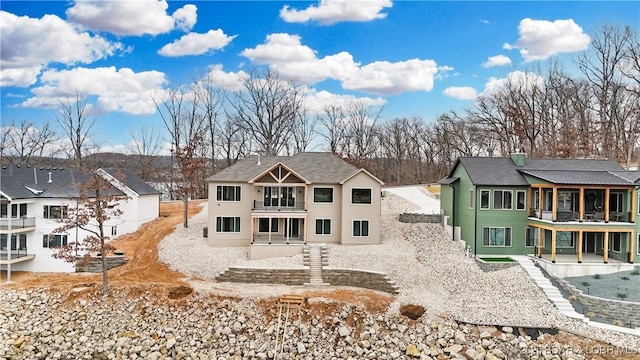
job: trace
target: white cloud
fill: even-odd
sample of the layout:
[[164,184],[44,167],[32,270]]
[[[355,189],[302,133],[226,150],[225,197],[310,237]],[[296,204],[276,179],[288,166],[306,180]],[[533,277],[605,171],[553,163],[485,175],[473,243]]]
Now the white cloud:
[[534,87],[542,88],[544,85],[544,78],[541,76],[532,72],[515,71],[510,73],[504,78],[490,78],[489,81],[485,84],[485,88],[481,95],[488,95],[495,94],[510,88],[521,88],[530,89]]
[[504,55],[495,55],[497,56],[492,56],[487,59],[488,60],[481,65],[485,68],[489,68],[497,66],[507,66],[512,64],[510,63],[512,63],[510,58]]
[[508,50],[515,49],[520,49],[520,53],[527,62],[538,60],[543,60],[558,53],[563,53],[579,51],[586,49],[591,40],[589,36],[583,32],[582,28],[575,23],[572,19],[562,20],[557,20],[553,22],[542,20],[535,20],[528,18],[524,18],[520,23],[518,27],[520,38],[513,45],[506,43],[503,47]]
[[150,95],[161,88],[167,81],[163,73],[156,71],[148,71],[136,73],[128,68],[122,68],[117,71],[115,67],[103,67],[94,69],[84,68],[78,68],[60,71],[52,70],[43,72],[41,79],[42,85],[33,89],[32,92],[35,96],[28,99],[21,104],[22,107],[34,107],[38,108],[57,107],[60,101],[75,96],[76,92],[87,97],[97,96],[96,112],[120,111],[131,114],[151,114],[155,112],[155,106]]
[[312,21],[327,25],[336,23],[349,21],[356,22],[362,22],[385,18],[387,14],[381,12],[384,8],[388,8],[392,7],[392,0],[321,0],[317,6],[312,5],[303,10],[290,9],[289,6],[285,6],[281,9],[280,14],[281,18],[287,22],[291,22],[302,23]]
[[34,84],[42,69],[50,63],[58,63],[69,65],[80,63],[90,63],[114,54],[116,52],[123,49],[122,43],[111,42],[99,36],[93,36],[86,32],[78,32],[74,27],[55,15],[45,15],[40,19],[14,15],[5,11],[0,11],[0,31],[2,35],[0,39],[1,46],[0,59],[1,86],[17,86],[24,87]]
[[376,62],[363,66],[354,60],[351,54],[344,52],[319,58],[316,52],[306,45],[302,45],[298,35],[280,33],[268,35],[266,42],[252,49],[246,49],[240,54],[247,57],[253,62],[260,64],[268,64],[270,68],[277,71],[285,77],[295,78],[304,83],[309,84],[329,79],[339,80],[345,89],[362,91],[379,95],[393,95],[408,91],[430,91],[433,86],[433,79],[438,70],[436,63],[432,60],[415,59],[393,63],[384,61]]
[[188,32],[195,24],[197,19],[197,9],[195,5],[188,4],[177,10],[171,15],[167,14],[168,4],[166,0],[109,1],[79,0],[71,8],[67,9],[66,13],[69,20],[90,29],[108,32],[119,35],[142,35],[146,34],[155,35],[168,32],[176,28]]
[[331,93],[327,91],[318,91],[312,88],[307,88],[304,94],[304,104],[310,115],[323,114],[325,107],[329,105],[346,106],[356,101],[360,102],[368,106],[382,106],[386,104],[386,100],[382,98],[358,97],[351,95],[340,95]]
[[393,63],[382,61],[375,62],[364,66],[360,68],[356,76],[343,80],[343,86],[345,89],[362,91],[379,95],[394,95],[409,91],[431,91],[433,87],[433,80],[434,76],[437,72],[437,64],[432,60],[411,59],[406,61]]
[[164,56],[173,57],[189,55],[200,55],[212,50],[218,50],[222,49],[230,43],[237,35],[229,36],[225,34],[221,29],[216,30],[210,30],[206,33],[190,33],[183,36],[178,40],[164,46],[158,51],[159,54]]
[[209,82],[224,89],[234,91],[238,91],[242,89],[244,81],[249,77],[249,74],[243,71],[235,72],[227,72],[223,71],[223,66],[220,64],[216,64],[218,65],[211,66],[208,73],[205,78],[200,81],[204,81]]
[[447,96],[458,99],[465,100],[471,100],[477,98],[477,91],[471,87],[465,86],[463,87],[451,87],[447,88],[444,92]]

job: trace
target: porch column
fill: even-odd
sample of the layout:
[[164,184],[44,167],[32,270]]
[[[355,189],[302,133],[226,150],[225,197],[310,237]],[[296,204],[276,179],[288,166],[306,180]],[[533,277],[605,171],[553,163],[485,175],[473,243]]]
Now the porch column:
[[552,221],[557,221],[557,209],[558,195],[557,186],[554,185],[553,187],[552,200]]
[[604,208],[603,206],[605,218],[604,219],[605,223],[608,223],[609,221],[609,208],[610,190],[611,189],[607,188],[605,190],[605,195]]
[[608,257],[609,239],[609,231],[605,231],[604,233],[604,237],[603,241],[604,245],[604,262],[605,264],[608,263]]
[[579,222],[582,222],[584,219],[584,206],[585,208],[584,199],[584,187],[581,186],[579,189]]
[[543,204],[543,189],[540,185],[538,188],[538,209],[538,218],[541,219],[542,219]]
[[255,219],[252,215],[251,220],[251,230],[250,234],[251,238],[251,244],[253,244],[255,239],[254,238],[254,225]]
[[582,255],[583,237],[583,231],[578,231],[578,242],[577,253],[578,263],[582,263]]
[[[12,232],[11,234],[12,226],[12,203],[10,200],[7,204],[7,231],[8,229],[7,238],[7,261],[8,259],[6,271],[7,275],[6,282],[11,282],[11,256],[12,256],[11,252],[11,248]],[[15,241],[18,241],[17,236]]]
[[542,258],[543,237],[543,229],[538,227],[537,230],[538,228],[538,258]]
[[291,225],[291,221],[290,217],[286,217],[285,220],[286,225],[285,227],[286,231],[285,236],[286,243],[289,244],[289,234],[291,231],[290,227]]
[[552,263],[555,263],[556,261],[556,233],[557,233],[555,229],[553,229],[552,232],[552,244],[551,255]]
[[635,254],[637,250],[635,248],[636,240],[634,231],[633,230],[629,232],[629,251],[630,249],[629,262],[634,264]]
[[307,223],[306,218],[304,219],[298,220],[303,222],[302,232],[303,234],[303,243],[306,244],[307,242],[306,233]]

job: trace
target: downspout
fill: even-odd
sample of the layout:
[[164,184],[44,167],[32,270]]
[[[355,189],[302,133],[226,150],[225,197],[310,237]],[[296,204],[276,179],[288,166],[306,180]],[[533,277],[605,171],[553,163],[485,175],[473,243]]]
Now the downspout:
[[453,198],[452,205],[451,221],[452,225],[452,240],[454,241],[456,240],[455,236],[456,232],[456,228],[455,215],[456,208],[455,203],[456,205],[455,187],[453,184],[449,184],[452,190],[452,200]]

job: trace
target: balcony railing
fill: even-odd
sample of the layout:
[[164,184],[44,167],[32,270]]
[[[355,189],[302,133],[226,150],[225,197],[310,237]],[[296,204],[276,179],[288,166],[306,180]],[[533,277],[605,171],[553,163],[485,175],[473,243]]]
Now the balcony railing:
[[9,230],[9,224],[11,224],[11,229],[19,229],[26,228],[35,227],[35,217],[29,217],[27,218],[20,218],[10,219],[4,218],[0,219],[0,229],[5,230]]
[[[556,213],[556,222],[580,221],[579,213],[576,211],[565,209],[558,209]],[[584,211],[582,221],[587,222],[604,222],[606,218],[605,216],[605,212],[601,211]],[[611,222],[630,222],[631,216],[630,212],[618,212],[610,211],[608,220]],[[540,213],[538,209],[529,208],[529,217],[533,217],[551,221],[553,220],[552,211],[544,210],[542,211],[542,215],[540,218]]]
[[256,201],[254,199],[252,211],[263,211],[267,212],[272,211],[306,211],[305,204],[304,202],[294,201],[282,202],[274,203],[270,203],[264,204],[266,202]]
[[270,241],[268,235],[262,234],[252,234],[252,244],[257,245],[270,244],[279,245],[283,245],[304,244],[305,242],[304,236],[300,235],[295,237],[289,237],[288,239],[284,238],[282,234],[277,234],[279,235],[272,234]]

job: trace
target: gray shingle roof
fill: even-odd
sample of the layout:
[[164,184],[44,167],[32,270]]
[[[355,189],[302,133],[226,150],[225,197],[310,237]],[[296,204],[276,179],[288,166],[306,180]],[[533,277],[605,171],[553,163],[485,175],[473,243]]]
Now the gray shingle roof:
[[[70,198],[79,196],[79,184],[87,181],[88,175],[79,171],[67,168],[39,168],[9,166],[0,168],[0,190],[12,199],[41,198]],[[49,182],[49,173],[51,173],[51,182]],[[36,190],[36,193],[33,192],[27,188]]]
[[566,170],[522,170],[522,173],[524,173],[549,182],[555,184],[588,185],[633,185],[633,182],[610,172],[606,171],[584,171]]
[[[475,185],[492,186],[525,186],[529,184],[522,175],[524,173],[558,184],[611,185],[630,185],[625,177],[617,173],[624,172],[624,168],[616,162],[611,160],[595,159],[526,159],[524,166],[516,166],[511,157],[461,157],[453,168],[462,165]],[[451,172],[448,177],[440,181],[441,182],[452,176]]]
[[[134,173],[125,169],[113,168],[106,168],[102,170],[104,170],[111,175],[115,177],[136,193],[140,195],[161,194],[162,193],[147,183],[141,178]],[[125,178],[119,179],[117,175],[118,173],[122,174]]]
[[260,157],[260,165],[258,165],[258,156],[250,156],[223,170],[207,178],[207,181],[226,182],[248,182],[269,169],[279,162],[299,175],[309,182],[314,183],[337,184],[357,173],[359,169],[343,160],[331,153],[313,152],[302,152],[290,157],[276,156]]

